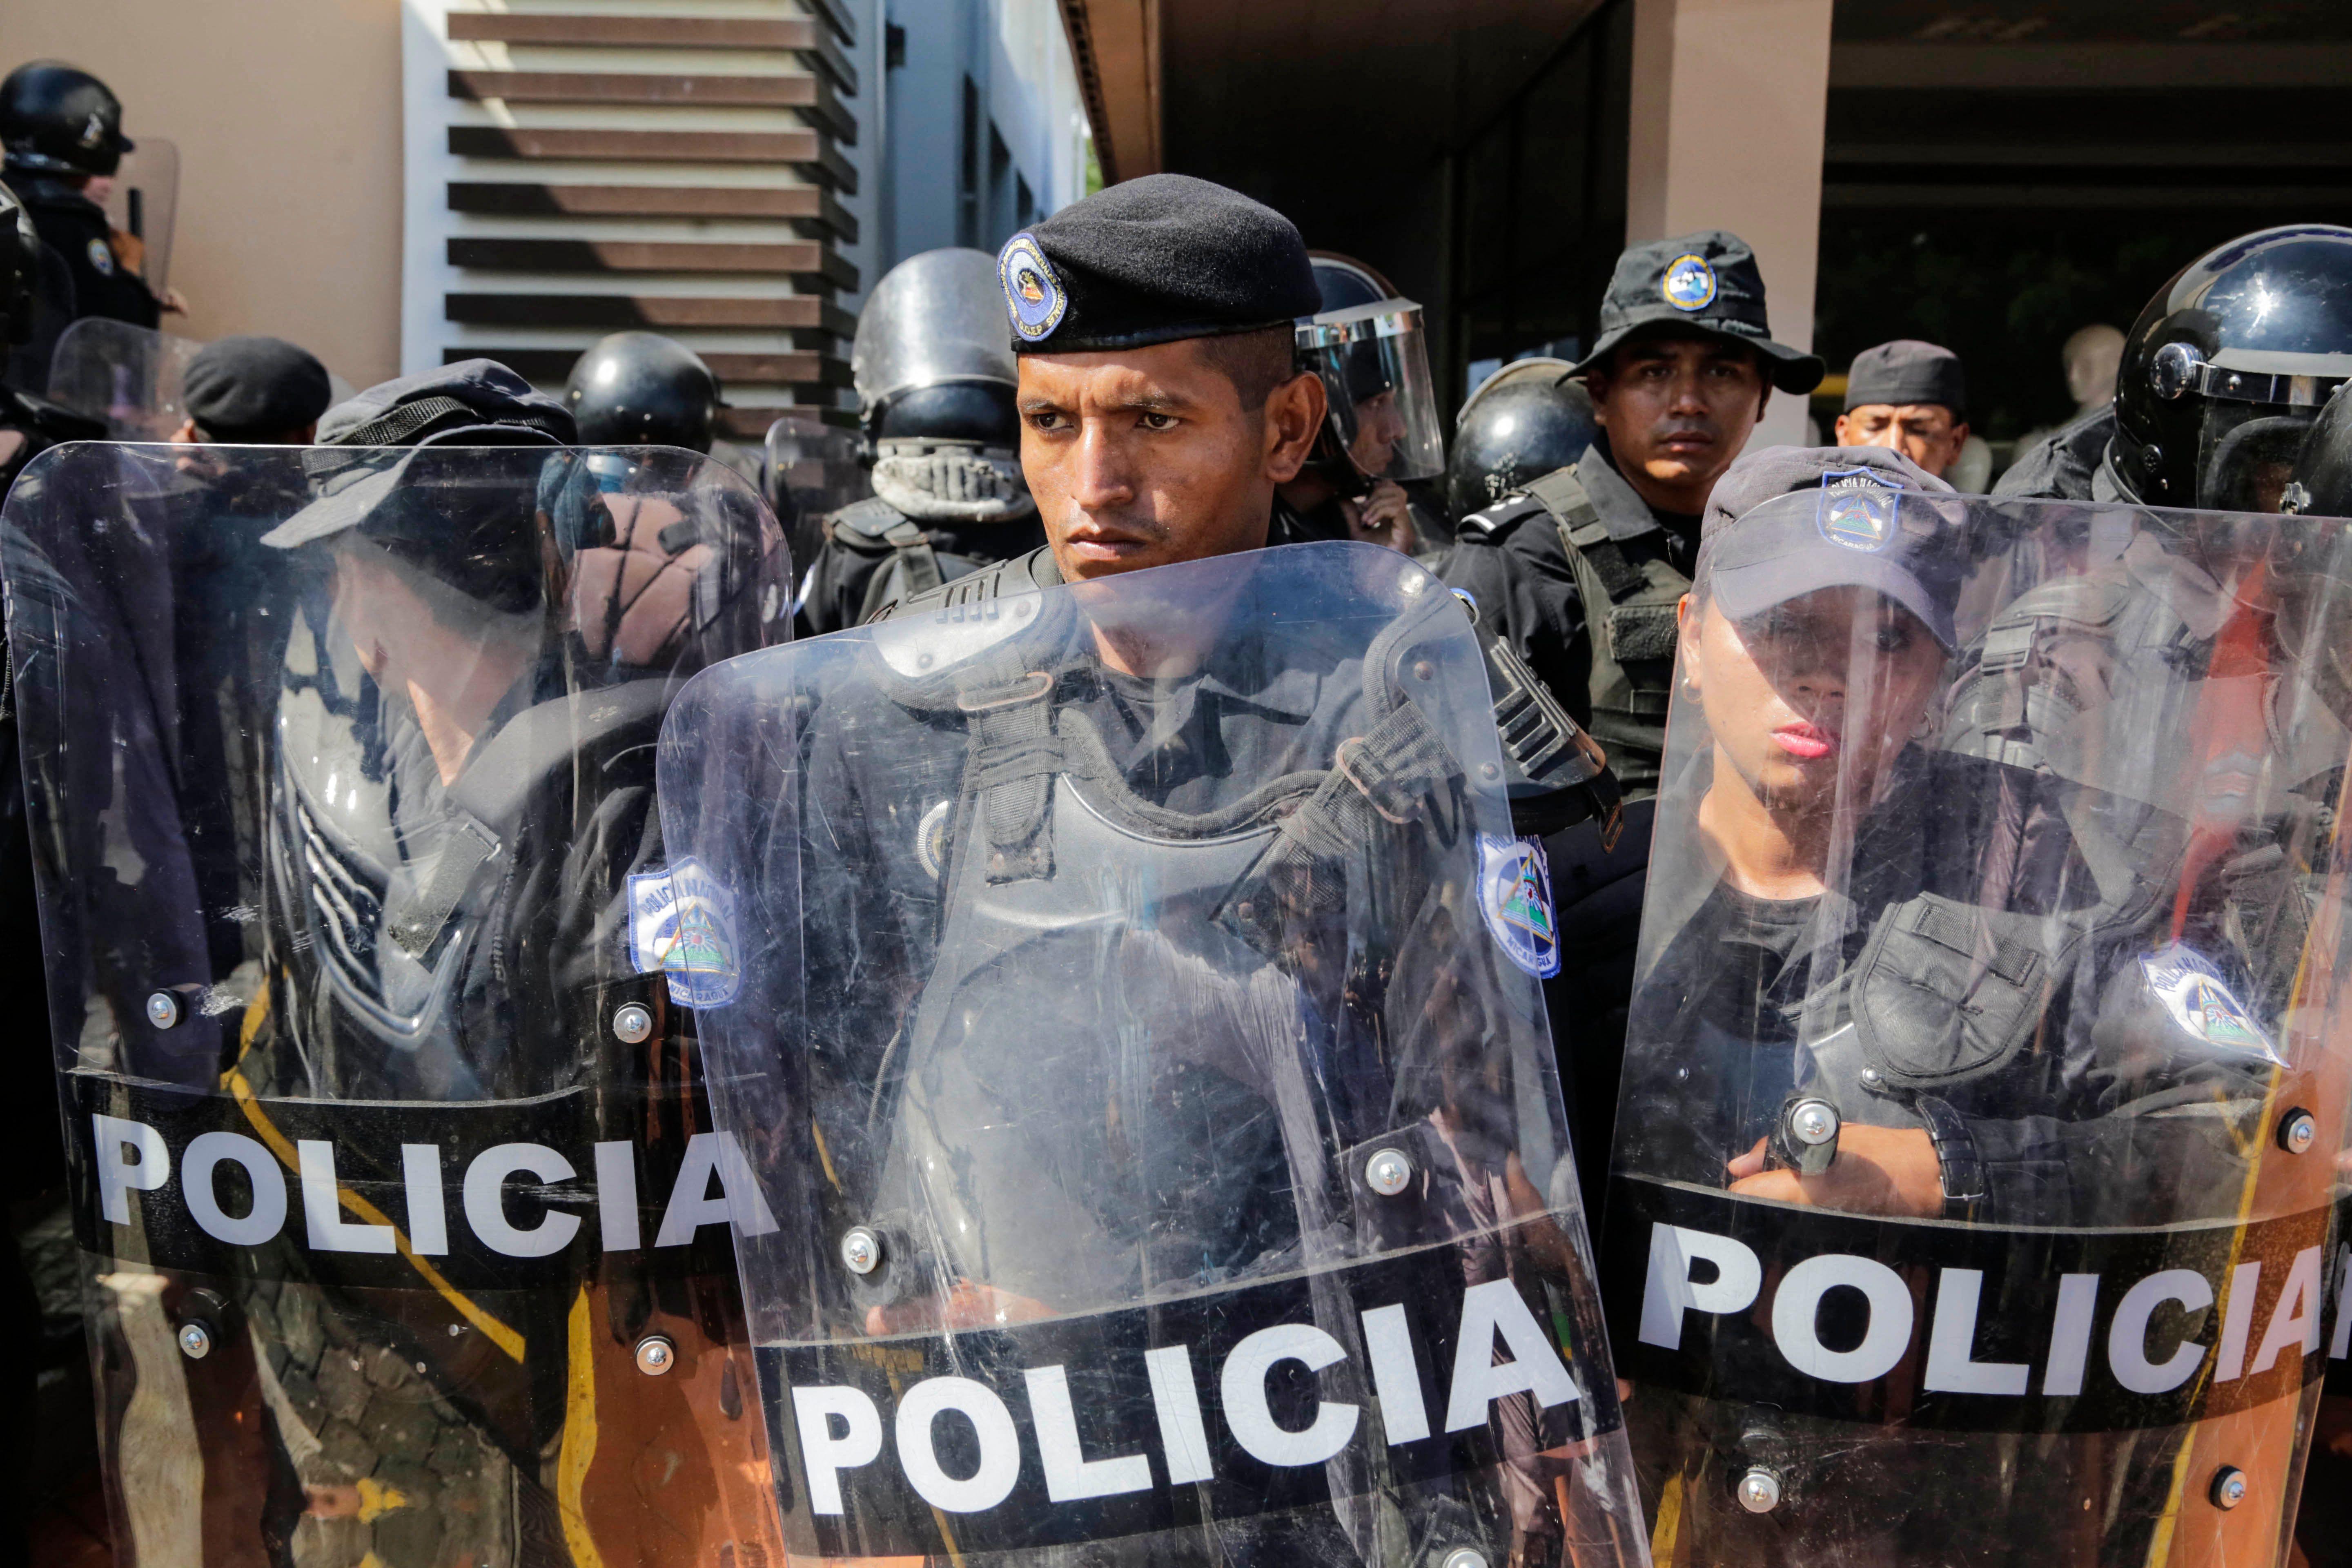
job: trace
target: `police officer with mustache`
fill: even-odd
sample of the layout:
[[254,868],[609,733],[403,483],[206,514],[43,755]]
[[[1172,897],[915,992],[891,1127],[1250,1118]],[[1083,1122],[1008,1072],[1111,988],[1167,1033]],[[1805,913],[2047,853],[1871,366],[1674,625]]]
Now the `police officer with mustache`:
[[1672,675],[1676,604],[1689,588],[1702,514],[1716,482],[1741,452],[1775,389],[1801,397],[1822,380],[1823,362],[1771,338],[1762,279],[1750,247],[1728,231],[1713,230],[1633,246],[1621,255],[1601,308],[1594,347],[1570,372],[1589,391],[1600,435],[1580,459],[1461,520],[1444,580],[1475,598],[1481,617],[1604,750],[1628,805],[1622,834],[1612,843],[1598,822],[1555,834],[1547,843],[1561,926],[1562,973],[1546,984],[1586,1184],[1598,1191],[1616,1094],[1644,866]]

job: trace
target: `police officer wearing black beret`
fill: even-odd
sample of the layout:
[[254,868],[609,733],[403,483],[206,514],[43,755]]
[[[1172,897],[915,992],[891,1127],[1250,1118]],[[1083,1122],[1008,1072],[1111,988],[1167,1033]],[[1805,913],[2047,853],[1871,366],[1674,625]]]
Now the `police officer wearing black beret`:
[[319,420],[333,401],[331,382],[322,363],[306,351],[278,338],[257,335],[236,335],[209,342],[193,356],[183,377],[183,405],[187,417],[171,439],[182,443],[309,446],[312,442]]
[[1593,824],[1554,836],[1548,845],[1560,924],[1562,973],[1546,984],[1584,1180],[1591,1187],[1604,1173],[1649,838],[1649,803],[1656,790],[1675,643],[1675,606],[1689,587],[1706,503],[1717,479],[1740,454],[1774,390],[1802,396],[1821,381],[1822,361],[1772,340],[1761,276],[1749,246],[1727,231],[1712,230],[1631,247],[1620,258],[1601,311],[1597,342],[1571,372],[1590,391],[1600,436],[1583,458],[1462,520],[1444,577],[1475,599],[1482,618],[1604,750],[1628,805],[1622,836],[1610,847]]
[[[1011,238],[997,258],[1017,379],[1022,464],[1048,544],[981,574],[1049,584],[1265,546],[1278,486],[1295,478],[1308,457],[1326,409],[1322,382],[1294,366],[1294,321],[1320,308],[1310,261],[1297,230],[1277,212],[1226,188],[1185,175],[1156,174],[1109,187]],[[907,600],[900,612],[943,595],[950,585]]]

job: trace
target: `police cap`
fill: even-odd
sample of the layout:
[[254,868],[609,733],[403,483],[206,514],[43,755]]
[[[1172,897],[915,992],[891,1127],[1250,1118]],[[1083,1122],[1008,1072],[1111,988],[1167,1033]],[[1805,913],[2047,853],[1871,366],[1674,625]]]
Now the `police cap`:
[[1849,585],[1872,589],[1914,613],[1948,650],[1957,647],[1953,611],[1967,558],[1966,503],[1945,483],[1896,453],[1882,448],[1801,448],[1780,447],[1747,454],[1731,465],[1710,494],[1704,518],[1698,578],[1706,592],[1733,619],[1746,619],[1782,602],[1830,587]]
[[1956,423],[1966,418],[1966,380],[1960,359],[1951,350],[1918,340],[1897,340],[1865,350],[1855,357],[1850,369],[1843,406],[1849,412],[1861,406],[1936,405],[1948,408]]
[[1599,317],[1599,333],[1592,350],[1575,368],[1580,375],[1604,364],[1616,346],[1637,335],[1692,334],[1729,339],[1756,352],[1773,387],[1800,395],[1818,386],[1825,369],[1822,359],[1771,340],[1763,283],[1753,252],[1743,239],[1725,230],[1710,230],[1631,247],[1619,258]]
[[1239,333],[1287,324],[1321,308],[1309,255],[1295,226],[1273,209],[1221,185],[1188,176],[1161,174],[1119,184],[1074,204],[1007,242],[997,258],[1016,353],[1068,353],[1131,348],[1185,339]]

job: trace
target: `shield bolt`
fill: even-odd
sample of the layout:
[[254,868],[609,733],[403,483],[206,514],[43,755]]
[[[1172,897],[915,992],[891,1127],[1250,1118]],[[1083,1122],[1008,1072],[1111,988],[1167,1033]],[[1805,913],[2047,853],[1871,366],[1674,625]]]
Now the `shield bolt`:
[[616,1038],[626,1044],[644,1043],[653,1033],[653,1022],[649,1009],[641,1004],[630,1003],[619,1007],[613,1016],[612,1027]]
[[1788,1120],[1790,1134],[1800,1142],[1810,1147],[1818,1147],[1837,1138],[1841,1129],[1840,1119],[1834,1108],[1825,1100],[1807,1100],[1794,1106]]
[[2210,1500],[2216,1508],[2226,1510],[2234,1509],[2245,1500],[2250,1489],[2250,1483],[2244,1472],[2233,1466],[2222,1465],[2215,1472],[2210,1489]]
[[1483,1552],[1473,1547],[1458,1547],[1448,1553],[1443,1561],[1441,1568],[1489,1568],[1488,1560]]
[[190,1321],[180,1327],[176,1334],[176,1342],[184,1355],[192,1360],[200,1360],[208,1355],[213,1346],[213,1335],[208,1326],[202,1321]]
[[1740,1479],[1737,1487],[1738,1500],[1744,1509],[1752,1513],[1767,1513],[1777,1508],[1782,1498],[1782,1487],[1779,1475],[1761,1465],[1750,1468]]
[[2294,1108],[2283,1116],[2278,1125],[2277,1139],[2281,1147],[2291,1153],[2301,1154],[2308,1152],[2317,1140],[2316,1118],[2308,1110]]
[[182,1020],[182,1007],[179,998],[169,991],[160,990],[151,993],[145,1003],[145,1015],[151,1024],[159,1030],[173,1028]]
[[638,1342],[635,1349],[635,1361],[641,1373],[651,1376],[664,1375],[673,1369],[677,1359],[676,1347],[668,1338],[659,1335],[650,1335]]
[[883,1247],[880,1237],[869,1227],[856,1226],[845,1233],[840,1243],[840,1256],[845,1266],[854,1273],[862,1276],[872,1274],[880,1265],[883,1256]]
[[1402,1152],[1392,1148],[1383,1148],[1375,1152],[1366,1163],[1365,1182],[1379,1195],[1392,1197],[1402,1194],[1412,1181],[1412,1163]]

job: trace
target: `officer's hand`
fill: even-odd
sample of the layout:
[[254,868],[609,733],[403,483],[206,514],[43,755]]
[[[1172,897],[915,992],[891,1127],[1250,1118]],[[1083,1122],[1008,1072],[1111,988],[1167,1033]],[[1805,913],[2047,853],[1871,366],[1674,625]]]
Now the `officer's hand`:
[[1760,1138],[1752,1149],[1727,1163],[1734,1194],[1857,1213],[1918,1217],[1940,1217],[1944,1211],[1940,1165],[1925,1129],[1891,1129],[1847,1121],[1840,1131],[1837,1157],[1827,1171],[1811,1178],[1787,1169],[1766,1169],[1768,1141]]
[[1394,480],[1382,480],[1360,502],[1343,504],[1353,540],[1384,545],[1410,554],[1417,543],[1407,495]]
[[158,297],[158,303],[162,311],[170,314],[185,314],[189,309],[184,298],[176,288],[166,288]]

